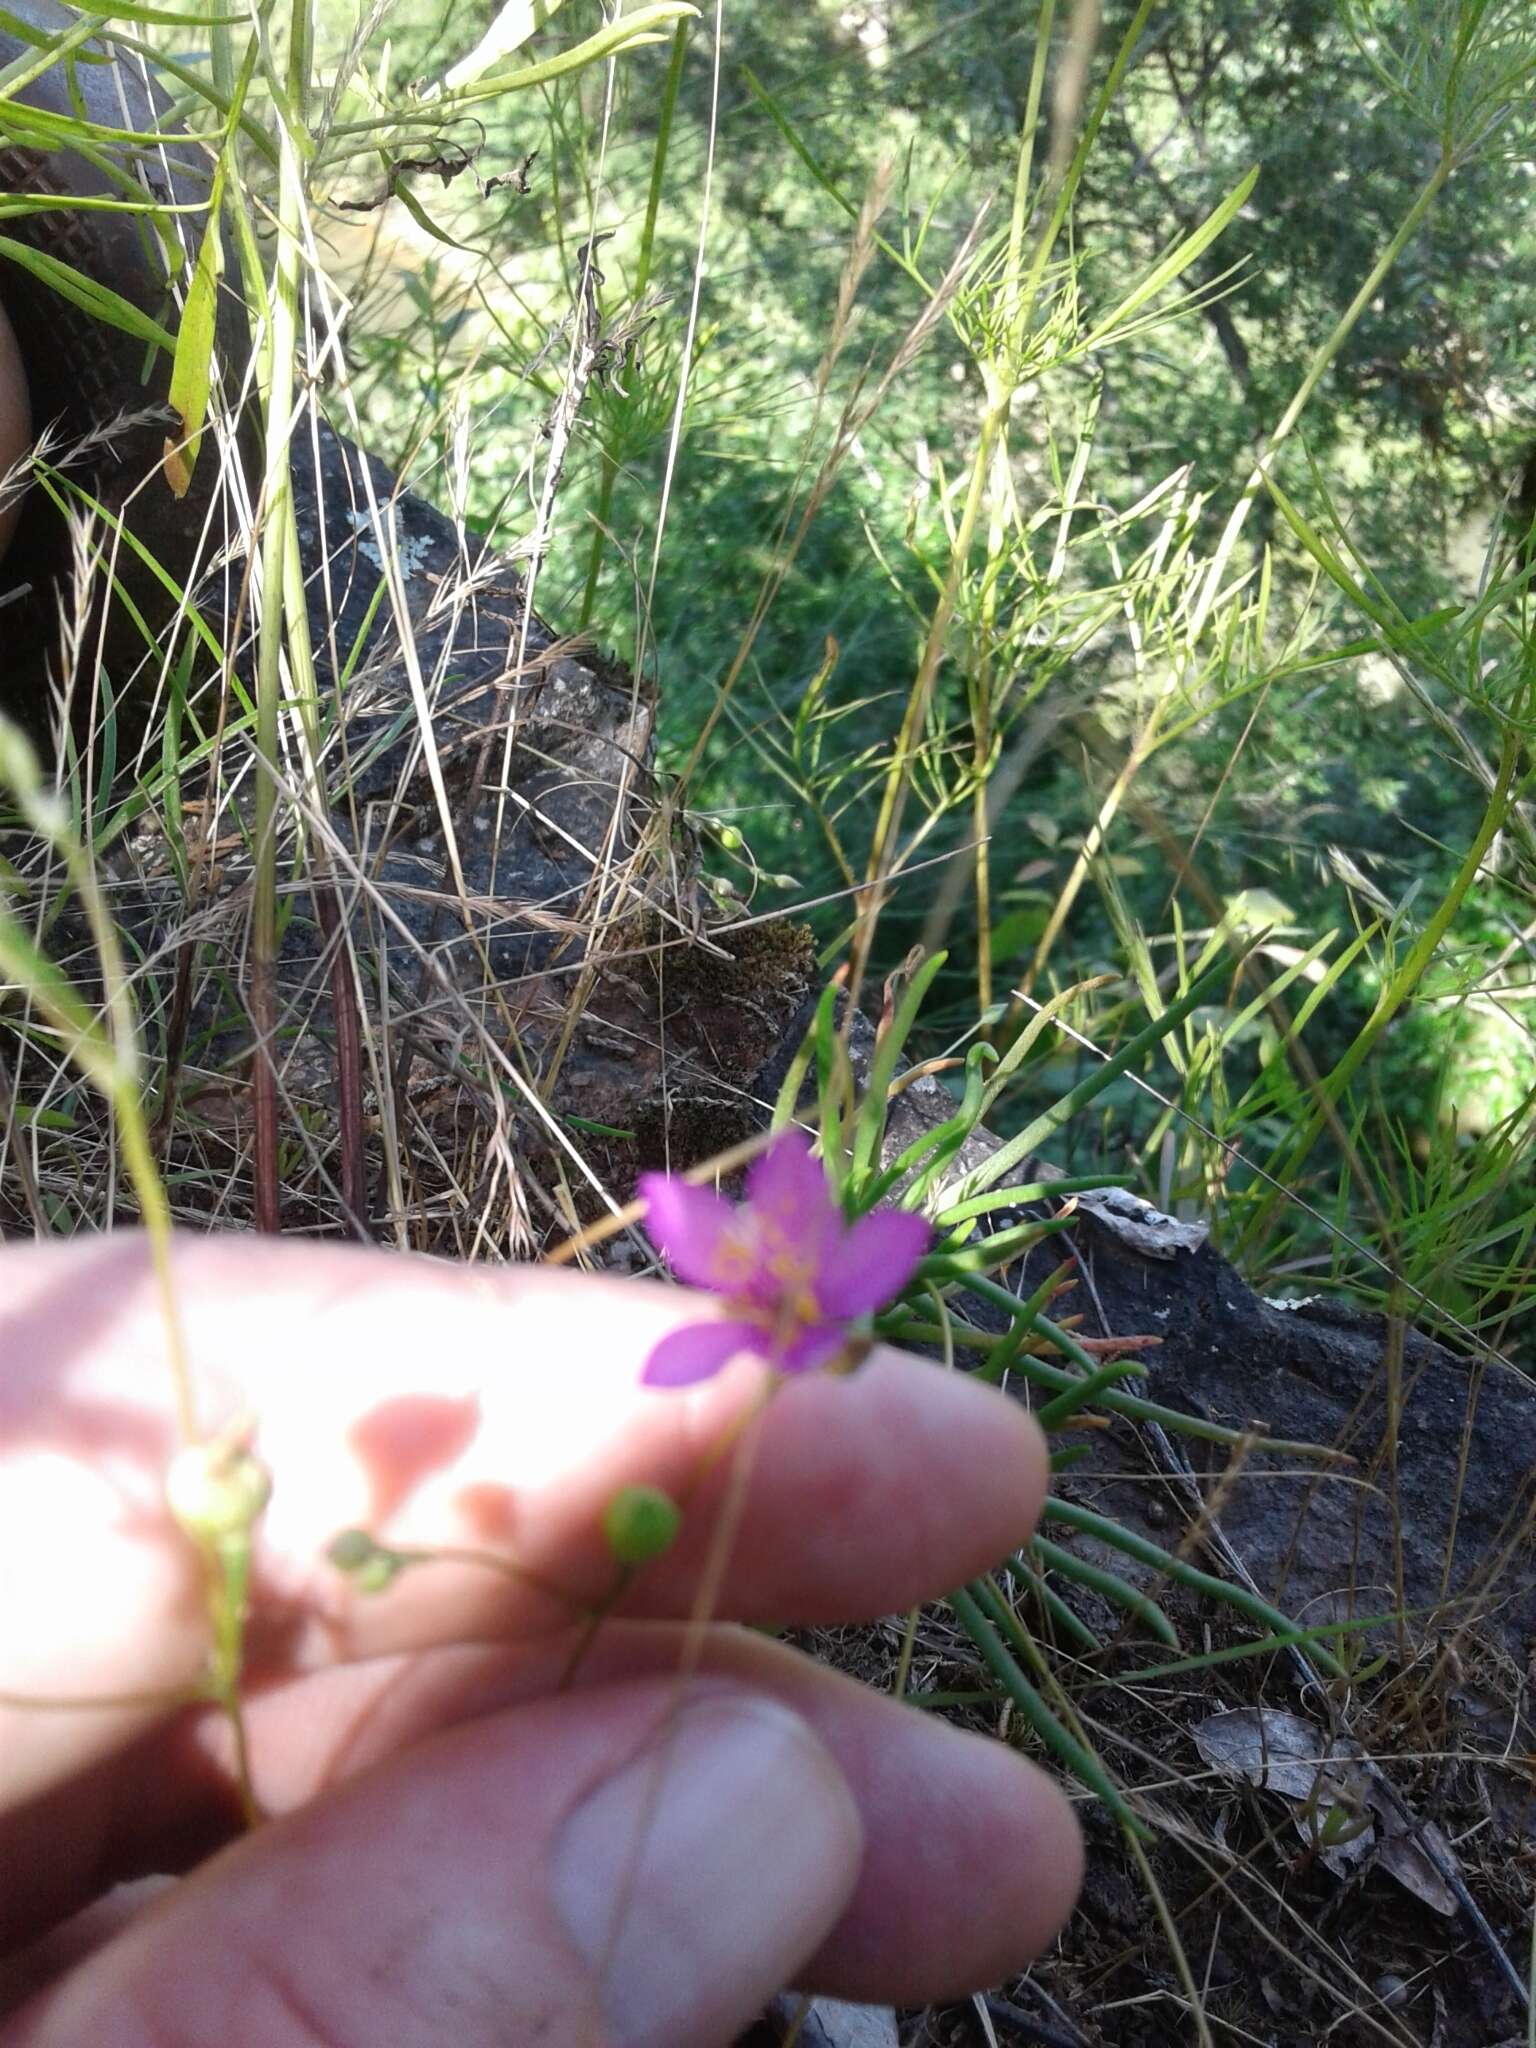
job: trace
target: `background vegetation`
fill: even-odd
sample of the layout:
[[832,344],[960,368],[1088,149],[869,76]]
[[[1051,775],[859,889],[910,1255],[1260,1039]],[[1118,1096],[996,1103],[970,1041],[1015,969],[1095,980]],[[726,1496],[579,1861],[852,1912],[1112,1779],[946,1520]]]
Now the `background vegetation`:
[[[811,915],[832,956],[870,863],[897,749],[910,783],[873,964],[888,968],[941,919],[951,954],[928,1019],[932,1050],[1006,1017],[1009,995],[1111,976],[1110,994],[1073,1003],[1067,1019],[1103,1052],[1117,1032],[1115,986],[1170,990],[1214,930],[1264,929],[1264,978],[1300,971],[1282,1007],[1227,1006],[1187,1029],[1180,1122],[1127,1080],[1069,1135],[1064,1165],[1125,1168],[1163,1202],[1207,1207],[1256,1277],[1384,1288],[1379,1258],[1456,1319],[1509,1340],[1530,1292],[1525,1160],[1532,1098],[1530,852],[1516,794],[1528,769],[1524,537],[1533,508],[1531,134],[1518,94],[1519,10],[1172,0],[1142,12],[1012,363],[999,324],[999,262],[1030,105],[1039,24],[1002,5],[819,5],[728,14],[715,70],[706,24],[607,76],[588,71],[484,117],[464,176],[409,179],[411,203],[337,221],[359,404],[381,449],[428,479],[468,416],[470,517],[509,543],[528,530],[540,431],[563,371],[556,334],[597,228],[605,319],[640,335],[621,372],[593,391],[565,468],[539,602],[560,627],[590,630],[657,681],[664,758],[705,833],[721,888]],[[1343,1060],[1451,891],[1455,898],[1344,1094],[1344,1126],[1297,1147],[1314,1113],[1310,1082]],[[922,348],[840,448],[839,411],[878,381],[980,214],[978,254]],[[1080,102],[1058,67],[1043,88],[1029,232],[1039,233],[1059,155]],[[408,76],[469,24],[410,5],[390,14],[394,75]],[[1133,19],[1122,3],[1054,23],[1059,46],[1093,35],[1089,107]],[[954,547],[987,410],[1005,380],[1014,393],[967,554]],[[1316,364],[1323,370],[1273,461],[1213,585],[1207,581],[1253,464]],[[840,303],[853,219],[873,189],[883,206],[851,320]],[[1094,1055],[1061,1039],[1008,1109],[1022,1118]],[[1518,730],[1520,758],[1474,872],[1455,881],[1486,819],[1501,742]],[[1260,1173],[1284,1166],[1292,1186],[1366,1249],[1269,1200]],[[1215,214],[1222,229],[1141,300],[1132,296]],[[955,568],[954,615],[915,694],[937,602]],[[526,194],[474,188],[534,152]],[[1482,53],[1455,73],[1458,18]],[[984,894],[968,873],[989,837]]]

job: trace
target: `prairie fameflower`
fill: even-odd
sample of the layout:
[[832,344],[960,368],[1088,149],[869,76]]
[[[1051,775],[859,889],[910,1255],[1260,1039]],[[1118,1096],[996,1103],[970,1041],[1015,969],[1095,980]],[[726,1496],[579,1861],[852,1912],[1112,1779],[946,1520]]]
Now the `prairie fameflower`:
[[682,1386],[709,1378],[739,1354],[753,1354],[781,1373],[802,1373],[830,1363],[845,1345],[851,1325],[886,1304],[905,1287],[932,1240],[929,1223],[911,1212],[878,1207],[848,1225],[806,1138],[795,1130],[779,1135],[748,1169],[746,1201],[735,1206],[716,1193],[665,1174],[646,1174],[640,1181],[648,1231],[681,1281],[725,1296],[731,1315],[684,1325],[654,1346],[641,1376],[647,1385]]

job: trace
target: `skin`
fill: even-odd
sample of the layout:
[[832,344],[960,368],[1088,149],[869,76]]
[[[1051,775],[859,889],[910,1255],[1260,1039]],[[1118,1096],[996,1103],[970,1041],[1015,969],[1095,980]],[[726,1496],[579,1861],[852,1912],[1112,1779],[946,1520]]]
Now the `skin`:
[[[196,1679],[207,1645],[198,1563],[163,1507],[164,1468],[178,1441],[145,1242],[127,1234],[0,1253],[0,1695],[115,1699],[95,1708],[0,1707],[0,2040],[0,2048],[98,2040],[145,2048],[216,2038],[234,2048],[361,2048],[364,2043],[726,2044],[782,1983],[906,2005],[1004,1980],[1050,1940],[1070,1909],[1081,1871],[1077,1828],[1061,1792],[1008,1748],[887,1700],[732,1622],[833,1623],[897,1612],[985,1569],[1033,1528],[1048,1470],[1040,1434],[1014,1402],[936,1366],[879,1351],[850,1379],[785,1382],[764,1410],[761,1369],[746,1362],[685,1393],[637,1384],[651,1345],[714,1307],[678,1289],[533,1269],[458,1268],[368,1251],[232,1237],[181,1241],[175,1268],[204,1425],[245,1417],[275,1485],[257,1545],[246,1682],[252,1773],[265,1824],[247,1833],[236,1809],[228,1725],[214,1710],[144,1698]],[[575,1628],[568,1600],[597,1601],[613,1581],[598,1519],[617,1488],[634,1482],[688,1494],[680,1543],[639,1575],[569,1691],[560,1691]],[[463,1561],[422,1565],[369,1599],[324,1561],[333,1534],[359,1523],[395,1545],[492,1551],[538,1581]],[[741,1517],[706,1628],[689,1626],[734,1468],[719,1447],[755,1414]]]
[[[14,332],[4,307],[0,304],[0,478],[23,456],[30,442],[32,429],[28,389]],[[4,557],[20,513],[20,500],[0,511],[0,560]]]

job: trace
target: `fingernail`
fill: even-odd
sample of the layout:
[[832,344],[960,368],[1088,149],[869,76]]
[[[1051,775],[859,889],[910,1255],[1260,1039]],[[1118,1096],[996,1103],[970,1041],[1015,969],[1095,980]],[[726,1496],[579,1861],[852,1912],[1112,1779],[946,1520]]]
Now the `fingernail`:
[[699,1701],[674,1718],[659,1739],[593,1791],[567,1821],[555,1848],[554,1904],[597,1978],[613,2037],[624,2048],[675,2048],[678,2042],[722,2039],[751,2019],[822,1942],[850,1897],[862,1852],[862,1829],[849,1788],[825,1748],[803,1720],[774,1702],[728,1695]]

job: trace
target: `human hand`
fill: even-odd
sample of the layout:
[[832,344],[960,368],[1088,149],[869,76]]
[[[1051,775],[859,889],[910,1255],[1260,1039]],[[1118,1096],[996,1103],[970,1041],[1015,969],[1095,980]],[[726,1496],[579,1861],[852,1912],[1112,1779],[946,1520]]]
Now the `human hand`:
[[[274,1492],[257,1534],[244,1693],[259,1829],[242,1829],[228,1719],[208,1703],[174,1704],[207,1673],[207,1610],[200,1561],[164,1508],[164,1468],[177,1446],[164,1342],[144,1239],[130,1233],[0,1254],[0,1702],[0,1862],[0,2048],[163,2048],[185,2043],[317,2048],[726,2043],[786,1981],[851,1998],[917,2003],[1000,1980],[1046,1943],[1071,1907],[1081,1867],[1077,1830],[1061,1793],[1007,1748],[880,1697],[765,1638],[714,1621],[700,1639],[687,1627],[732,1462],[708,1456],[761,1396],[760,1370],[745,1363],[685,1394],[642,1389],[638,1373],[653,1343],[702,1308],[682,1290],[526,1268],[459,1268],[358,1250],[232,1237],[179,1240],[175,1267],[205,1427],[248,1413]],[[718,1610],[738,1622],[827,1623],[894,1612],[975,1575],[1028,1536],[1047,1476],[1040,1434],[1015,1405],[979,1384],[879,1351],[851,1378],[788,1382],[765,1409]],[[600,1602],[614,1575],[599,1529],[604,1506],[628,1483],[683,1493],[695,1482],[675,1549],[644,1569],[563,1694],[579,1602]],[[433,1560],[368,1598],[327,1564],[327,1543],[355,1525],[396,1546],[494,1552],[527,1574]],[[90,1707],[15,1705],[41,1696],[104,1702]]]

